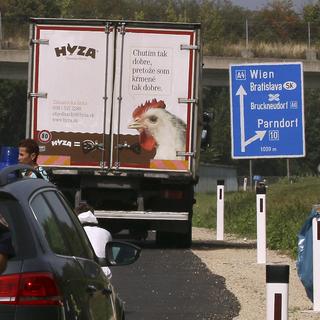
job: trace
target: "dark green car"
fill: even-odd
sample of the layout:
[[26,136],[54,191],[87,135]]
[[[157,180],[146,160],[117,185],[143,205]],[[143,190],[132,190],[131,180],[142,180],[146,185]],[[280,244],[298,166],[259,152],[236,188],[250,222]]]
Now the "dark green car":
[[6,270],[0,275],[0,320],[70,320],[105,320],[109,319],[118,320],[124,320],[124,311],[114,289],[102,270],[101,266],[110,266],[130,264],[136,260],[140,253],[140,248],[130,244],[121,242],[109,242],[106,246],[106,259],[97,258],[83,228],[67,202],[54,185],[41,179],[19,178],[19,173],[24,166],[19,165],[5,168],[0,171],[0,213],[8,223],[15,254],[8,262]]

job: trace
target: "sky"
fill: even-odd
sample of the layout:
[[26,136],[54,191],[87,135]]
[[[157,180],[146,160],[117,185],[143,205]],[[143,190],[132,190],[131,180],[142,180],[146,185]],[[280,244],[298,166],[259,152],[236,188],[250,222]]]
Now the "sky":
[[[232,0],[233,4],[247,8],[251,10],[255,10],[256,9],[258,10],[265,6],[268,2],[272,2],[273,1],[263,0]],[[317,2],[316,0],[293,0],[294,7],[296,11],[301,12],[304,5],[309,4],[311,4]]]

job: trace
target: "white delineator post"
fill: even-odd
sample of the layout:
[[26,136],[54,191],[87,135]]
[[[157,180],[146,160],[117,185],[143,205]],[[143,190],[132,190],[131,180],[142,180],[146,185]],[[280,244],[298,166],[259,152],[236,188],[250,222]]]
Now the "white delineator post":
[[264,184],[259,184],[256,188],[256,204],[257,226],[257,262],[258,264],[262,264],[266,263],[266,188]]
[[224,180],[218,180],[217,183],[217,214],[216,233],[216,239],[219,240],[223,240],[224,238]]
[[243,191],[247,191],[247,179],[245,176],[243,183]]
[[266,298],[267,306],[267,320],[288,320],[288,305],[289,283],[289,265],[266,265],[266,290],[267,300]]
[[320,312],[320,253],[320,221],[318,218],[314,218],[312,222],[313,244],[313,310],[319,312]]

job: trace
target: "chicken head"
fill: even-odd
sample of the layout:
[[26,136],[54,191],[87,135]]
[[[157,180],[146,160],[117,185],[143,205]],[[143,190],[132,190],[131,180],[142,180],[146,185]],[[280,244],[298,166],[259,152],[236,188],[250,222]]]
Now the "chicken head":
[[165,110],[166,106],[164,102],[165,101],[153,99],[152,102],[148,101],[143,105],[138,106],[133,112],[133,122],[129,124],[129,128],[138,130],[140,134],[139,141],[142,148],[149,151],[156,149],[155,159],[177,159],[176,152],[185,150],[185,136],[186,126],[184,122],[176,116]]

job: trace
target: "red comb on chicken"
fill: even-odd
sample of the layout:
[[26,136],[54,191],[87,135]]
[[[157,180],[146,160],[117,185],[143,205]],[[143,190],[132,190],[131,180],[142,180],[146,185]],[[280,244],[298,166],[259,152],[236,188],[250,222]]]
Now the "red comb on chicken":
[[132,114],[133,119],[137,119],[136,118],[141,116],[144,113],[151,108],[160,108],[165,109],[166,105],[165,105],[164,101],[160,100],[158,101],[155,99],[154,99],[150,102],[151,101],[146,101],[146,102],[143,106],[142,104],[135,109]]
[[178,117],[165,110],[166,105],[165,105],[164,101],[154,99],[151,102],[147,101],[143,106],[142,104],[135,109],[132,114],[134,121],[129,126],[129,128],[138,130],[140,134],[140,144],[143,149],[150,151],[156,148],[156,153],[154,159],[167,159],[169,160],[184,159],[176,156],[176,151],[185,151],[186,124]]

